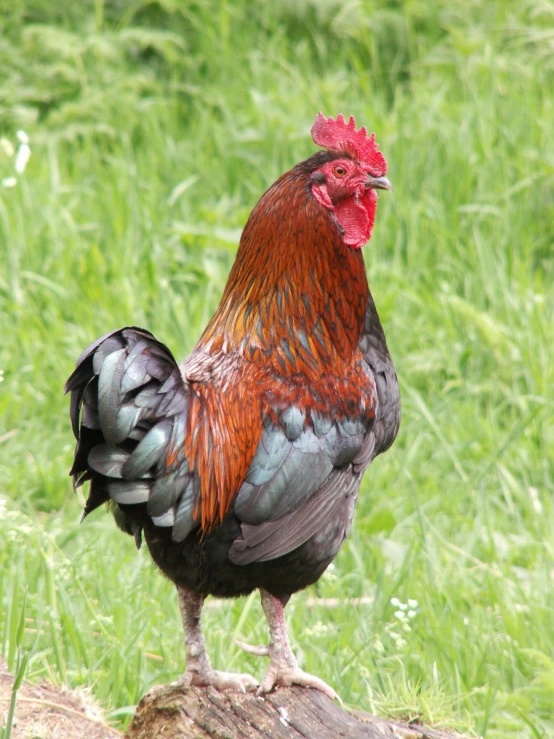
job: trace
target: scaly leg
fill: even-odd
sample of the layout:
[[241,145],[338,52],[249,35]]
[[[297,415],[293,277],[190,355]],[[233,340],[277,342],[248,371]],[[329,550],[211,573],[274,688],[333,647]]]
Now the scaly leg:
[[267,591],[260,589],[262,606],[268,622],[270,635],[270,643],[268,647],[253,647],[241,642],[237,643],[245,650],[256,655],[270,657],[270,664],[263,681],[258,689],[257,694],[261,695],[270,691],[278,685],[285,686],[296,684],[317,689],[323,692],[332,699],[336,698],[340,700],[334,690],[322,680],[301,670],[289,644],[284,617],[284,604],[280,599],[272,595]]
[[205,596],[181,586],[177,586],[180,607],[185,635],[186,661],[186,670],[181,680],[185,686],[212,686],[220,690],[229,689],[245,692],[256,688],[259,684],[252,675],[246,674],[230,673],[214,670],[211,665],[206,649],[204,637],[201,625],[201,612]]

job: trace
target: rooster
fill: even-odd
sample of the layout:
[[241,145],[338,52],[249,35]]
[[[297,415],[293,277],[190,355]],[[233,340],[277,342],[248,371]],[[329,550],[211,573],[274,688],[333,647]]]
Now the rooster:
[[[361,477],[373,459],[392,444],[399,428],[400,400],[397,380],[377,311],[368,287],[361,247],[371,238],[379,189],[391,190],[384,158],[364,127],[357,130],[354,118],[326,118],[319,112],[312,129],[313,143],[324,148],[280,177],[261,198],[248,219],[220,304],[190,356],[179,366],[168,348],[147,331],[133,326],[108,333],[85,349],[65,387],[71,394],[71,421],[77,441],[72,474],[75,486],[91,481],[83,517],[108,502],[119,528],[133,536],[139,548],[143,537],[157,566],[176,585],[185,634],[186,666],[183,684],[265,693],[280,685],[301,684],[337,697],[330,685],[300,669],[287,638],[283,611],[291,595],[317,581],[337,554],[350,529]],[[248,594],[258,588],[269,628],[269,646],[244,648],[271,659],[261,685],[251,676],[213,670],[207,653],[200,618],[205,596],[234,597]]]

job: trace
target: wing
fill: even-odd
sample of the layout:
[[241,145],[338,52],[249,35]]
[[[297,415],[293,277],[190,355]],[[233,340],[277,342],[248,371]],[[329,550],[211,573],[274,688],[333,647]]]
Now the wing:
[[338,516],[344,516],[345,536],[349,528],[362,473],[375,457],[388,449],[397,435],[400,419],[400,397],[397,378],[387,346],[385,337],[373,299],[369,294],[364,326],[358,345],[370,374],[374,380],[377,397],[375,420],[371,423],[358,419],[337,421],[313,414],[308,419],[299,409],[291,408],[282,416],[280,426],[267,421],[254,459],[235,501],[234,512],[241,521],[242,537],[233,544],[229,557],[236,565],[273,559],[293,550],[318,533],[325,532],[330,523]]
[[200,493],[200,480],[185,458],[185,440],[190,402],[190,388],[183,380],[178,366],[170,351],[147,331],[132,327],[112,332],[100,338],[84,351],[65,387],[66,392],[71,391],[71,421],[77,441],[74,463],[70,473],[76,487],[90,479],[90,490],[84,513],[84,517],[108,500],[113,504],[116,521],[122,530],[134,535],[139,547],[141,539],[141,521],[147,514],[158,527],[173,527],[172,536],[175,541],[182,541],[198,523],[196,511]]
[[[314,412],[307,414],[294,405],[281,414],[277,424],[267,418],[255,456],[234,502],[233,511],[241,522],[242,537],[235,541],[228,555],[232,562],[241,565],[275,559],[299,547],[313,536],[324,531],[327,525],[342,511],[347,511],[347,518],[351,518],[360,477],[353,469],[352,462],[360,452],[371,421],[367,419],[349,419],[334,421]],[[345,521],[345,536],[351,521]]]
[[398,432],[400,421],[400,396],[397,376],[388,349],[383,329],[373,299],[370,293],[366,311],[364,327],[358,346],[374,377],[379,401],[375,422],[371,432],[365,440],[358,456],[354,461],[356,470],[363,471],[375,457],[388,449],[395,439]]

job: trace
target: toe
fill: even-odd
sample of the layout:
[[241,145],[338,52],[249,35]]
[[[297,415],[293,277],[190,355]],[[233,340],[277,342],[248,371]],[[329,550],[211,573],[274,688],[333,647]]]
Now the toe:
[[259,681],[255,679],[252,675],[244,673],[241,674],[233,675],[234,679],[238,677],[240,685],[242,686],[243,691],[249,691],[256,690],[259,685]]
[[253,655],[265,657],[269,656],[269,646],[265,645],[251,645],[238,639],[234,639],[234,644],[244,651]]
[[319,690],[328,696],[331,700],[340,699],[335,690],[321,679],[316,676],[300,671],[300,675],[294,680],[294,683]]
[[259,683],[253,676],[243,673],[231,673],[213,670],[207,672],[185,672],[180,682],[186,686],[206,687],[210,686],[220,690],[231,690],[243,693],[257,688]]
[[258,686],[258,681],[252,676],[248,674],[240,674],[221,672],[217,672],[215,677],[212,681],[212,685],[220,690],[231,690],[243,693],[247,692],[249,690],[255,690]]
[[257,695],[259,696],[269,692],[277,686],[281,686],[288,687],[295,684],[319,690],[331,699],[340,701],[339,697],[332,687],[316,676],[310,674],[303,671],[296,667],[276,670],[269,669],[263,681],[257,691]]
[[277,684],[273,676],[267,673],[263,681],[259,686],[256,692],[257,697],[260,697],[272,691]]

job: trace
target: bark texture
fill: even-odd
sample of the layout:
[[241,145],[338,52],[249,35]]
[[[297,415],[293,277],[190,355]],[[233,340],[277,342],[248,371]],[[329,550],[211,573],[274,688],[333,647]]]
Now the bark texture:
[[463,739],[460,735],[428,728],[415,724],[404,724],[379,718],[362,712],[348,712],[319,691],[300,687],[282,688],[259,699],[252,693],[242,694],[230,691],[220,692],[212,688],[184,688],[177,685],[157,686],[141,700],[125,739],[240,739],[454,739]]

